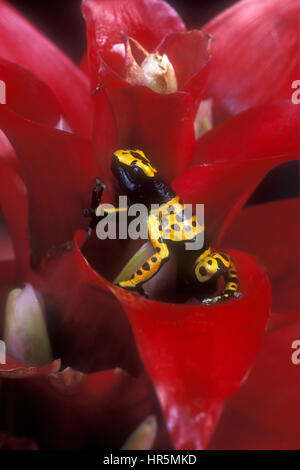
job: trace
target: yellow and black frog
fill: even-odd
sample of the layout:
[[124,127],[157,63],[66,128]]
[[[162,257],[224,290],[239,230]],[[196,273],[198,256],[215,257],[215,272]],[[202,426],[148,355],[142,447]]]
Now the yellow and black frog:
[[[122,150],[115,151],[112,157],[111,169],[121,188],[127,195],[132,203],[144,204],[148,210],[147,224],[149,239],[153,247],[153,253],[129,279],[116,284],[122,288],[143,293],[142,285],[156,275],[161,268],[169,259],[172,252],[177,262],[178,283],[181,287],[193,289],[194,293],[203,293],[213,291],[219,278],[223,275],[224,281],[224,287],[219,295],[209,296],[202,295],[202,302],[208,304],[226,300],[240,296],[239,289],[239,283],[235,266],[230,256],[224,253],[213,251],[208,242],[203,224],[199,223],[196,216],[189,210],[185,210],[185,204],[169,185],[159,178],[158,173],[149,160],[141,150]],[[89,234],[101,218],[101,197],[106,186],[96,177],[96,186],[93,192],[91,209],[85,210],[83,214],[92,218],[89,228]],[[192,249],[186,249],[186,242],[194,243],[201,236],[203,241],[200,248]],[[116,212],[120,211],[117,207]]]

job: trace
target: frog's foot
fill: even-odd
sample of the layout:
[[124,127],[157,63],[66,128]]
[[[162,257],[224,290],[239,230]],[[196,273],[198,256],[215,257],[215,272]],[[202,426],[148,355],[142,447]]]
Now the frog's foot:
[[100,189],[102,192],[106,190],[106,186],[104,182],[103,183],[99,177],[95,177],[95,181],[96,185],[93,191],[94,191],[97,193]]
[[106,185],[101,181],[99,177],[96,177],[95,180],[96,185],[93,190],[92,193],[91,202],[91,206],[89,209],[85,208],[82,212],[85,217],[89,217],[91,218],[91,222],[87,230],[89,239],[91,235],[93,230],[97,224],[99,219],[96,215],[96,209],[99,205],[101,202],[102,195],[106,188]]
[[147,294],[144,290],[142,286],[138,286],[134,285],[130,280],[128,281],[122,281],[120,282],[115,284],[116,286],[132,292],[136,292],[140,294],[142,296],[146,298],[149,298]]
[[214,304],[218,303],[222,301],[226,301],[234,298],[238,298],[242,297],[242,294],[239,292],[230,292],[226,291],[220,294],[221,295],[206,298],[202,299],[202,301],[201,302],[206,305]]

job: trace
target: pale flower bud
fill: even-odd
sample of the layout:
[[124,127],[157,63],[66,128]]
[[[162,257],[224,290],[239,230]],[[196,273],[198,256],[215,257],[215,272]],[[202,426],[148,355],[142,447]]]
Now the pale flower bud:
[[[131,38],[127,38],[125,46],[126,50],[126,62],[127,66],[126,73],[126,80],[133,85],[140,85],[145,86],[160,94],[168,94],[176,92],[178,89],[175,71],[167,55],[165,54],[161,55],[158,51],[150,53],[139,44],[139,42]],[[142,61],[137,61],[133,52],[134,50],[138,52],[140,56],[144,57]]]
[[205,100],[202,100],[199,106],[194,122],[195,137],[197,141],[200,137],[213,128],[213,114],[212,110],[213,104],[213,99],[209,98]]
[[173,93],[177,91],[177,82],[175,72],[173,67],[166,54],[161,55],[157,52],[148,55],[144,60],[141,66],[144,74],[145,85],[154,91],[161,94],[166,94]]
[[40,366],[53,362],[51,347],[47,331],[43,309],[35,291],[29,283],[24,289],[15,289],[10,292],[7,299],[5,311],[5,319],[4,338],[6,345],[6,352],[12,358],[30,366]]
[[154,415],[150,415],[147,419],[142,422],[131,435],[128,439],[123,446],[121,450],[151,450],[153,446],[156,437],[157,431],[157,421]]

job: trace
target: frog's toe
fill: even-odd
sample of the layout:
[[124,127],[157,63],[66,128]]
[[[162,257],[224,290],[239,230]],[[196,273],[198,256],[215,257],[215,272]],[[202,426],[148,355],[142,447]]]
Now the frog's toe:
[[228,300],[236,298],[238,298],[242,297],[242,294],[240,292],[236,291],[226,291],[226,292],[221,294],[221,300]]
[[145,298],[149,298],[148,294],[145,292],[142,286],[139,286],[131,285],[129,281],[122,281],[120,282],[115,284],[116,286],[132,292],[135,292],[145,297]]
[[96,190],[100,188],[104,191],[106,190],[106,186],[104,182],[98,177],[95,177],[94,182],[95,180],[96,186]]
[[214,304],[218,303],[222,301],[227,301],[234,298],[238,298],[242,297],[242,294],[238,292],[229,292],[231,293],[225,292],[227,293],[223,293],[217,296],[205,298],[201,301],[203,304],[208,305]]
[[205,304],[206,305],[214,304],[215,303],[220,299],[217,298],[221,296],[217,296],[215,297],[210,297],[202,299],[201,303]]
[[239,292],[234,292],[233,297],[235,298],[239,298],[243,297],[243,294]]

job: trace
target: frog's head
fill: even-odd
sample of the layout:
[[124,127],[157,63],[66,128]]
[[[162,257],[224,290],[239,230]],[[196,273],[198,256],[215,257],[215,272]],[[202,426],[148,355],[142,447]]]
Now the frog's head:
[[111,164],[111,169],[119,184],[129,193],[133,192],[155,178],[157,171],[151,164],[149,160],[141,150],[121,150],[114,151]]

